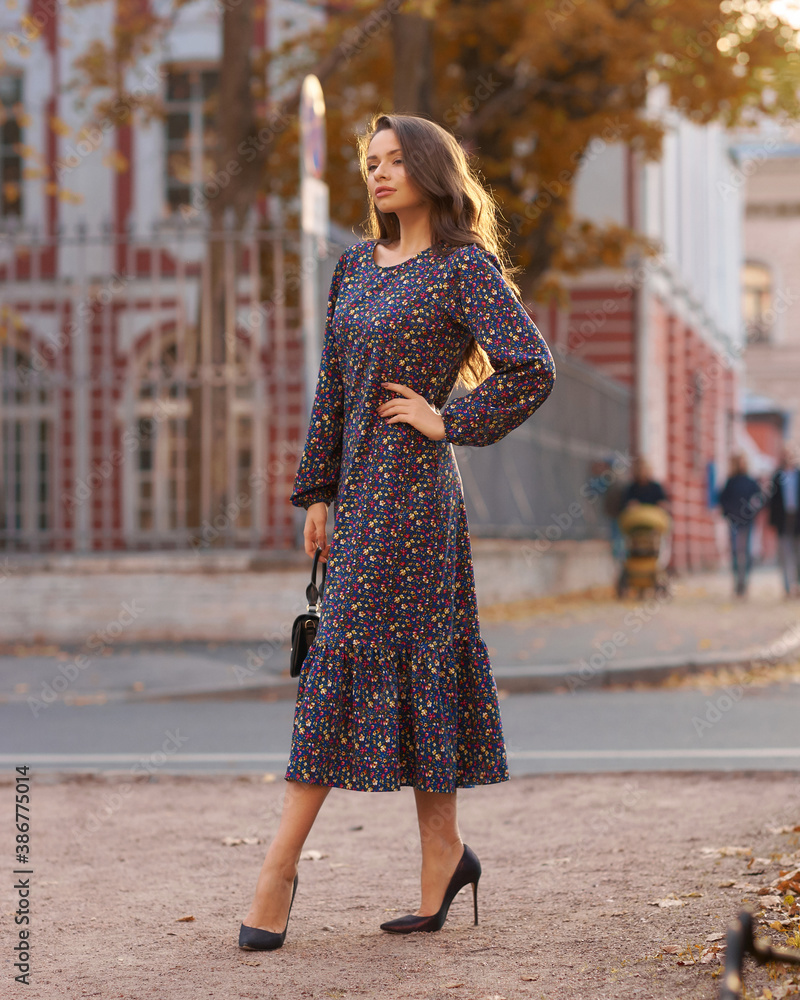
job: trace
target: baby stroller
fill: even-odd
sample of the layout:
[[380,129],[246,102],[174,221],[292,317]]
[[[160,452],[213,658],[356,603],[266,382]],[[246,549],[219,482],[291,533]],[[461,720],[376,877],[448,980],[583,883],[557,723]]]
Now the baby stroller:
[[651,589],[658,595],[666,595],[669,589],[666,568],[669,557],[669,534],[671,527],[671,518],[664,509],[656,505],[639,503],[627,506],[619,516],[618,521],[625,547],[625,554],[617,584],[617,595],[622,599],[630,589],[637,588],[641,597],[646,590]]

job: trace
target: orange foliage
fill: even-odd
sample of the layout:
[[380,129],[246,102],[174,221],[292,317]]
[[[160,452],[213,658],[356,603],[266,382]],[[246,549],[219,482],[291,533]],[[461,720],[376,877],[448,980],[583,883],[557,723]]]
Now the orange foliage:
[[[500,201],[516,259],[528,271],[529,293],[551,268],[569,273],[593,265],[618,266],[632,250],[650,253],[656,248],[621,226],[598,227],[574,220],[570,197],[580,163],[609,143],[626,142],[640,159],[658,159],[666,123],[652,110],[648,95],[659,86],[672,106],[698,125],[715,120],[726,126],[738,125],[757,113],[798,115],[798,57],[795,34],[779,21],[766,0],[608,0],[552,0],[534,4],[527,0],[428,0],[434,10],[434,118],[452,129],[475,158],[484,180]],[[358,224],[365,214],[364,188],[357,170],[353,134],[374,110],[392,110],[392,60],[391,29],[372,33],[326,85],[332,215],[344,225]],[[363,13],[363,5],[351,4],[348,13],[340,12],[311,42],[319,56]],[[543,293],[552,289],[549,282],[539,287]]]
[[[472,0],[398,0],[389,8],[433,19],[433,117],[455,132],[502,206],[514,259],[527,271],[527,293],[550,294],[554,272],[571,272],[594,265],[617,266],[633,251],[654,252],[650,244],[623,226],[602,227],[574,218],[572,204],[573,183],[582,163],[610,143],[625,143],[640,160],[658,158],[666,125],[650,97],[660,89],[667,105],[698,124],[714,121],[733,127],[759,114],[799,116],[797,35],[776,17],[769,0]],[[392,111],[392,15],[376,0],[330,0],[326,27],[286,42],[278,51],[253,53],[252,92],[265,115],[258,128],[271,122],[264,80],[275,69],[294,87],[344,41],[343,56],[325,82],[332,217],[343,226],[357,228],[366,215],[365,191],[357,163],[355,137],[374,111]],[[174,0],[169,13],[158,17],[144,0],[117,0],[118,19],[111,43],[92,42],[74,61],[80,96],[106,88],[95,115],[158,111],[158,98],[127,95],[124,86],[127,72],[167,29],[185,0]],[[294,199],[298,184],[298,134],[296,114],[272,131],[276,138],[260,148],[264,191]],[[93,0],[71,0],[74,6]]]

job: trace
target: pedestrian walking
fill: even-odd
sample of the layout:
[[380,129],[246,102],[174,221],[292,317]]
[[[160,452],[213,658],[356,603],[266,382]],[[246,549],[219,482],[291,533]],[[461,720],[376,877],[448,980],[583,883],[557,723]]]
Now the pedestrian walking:
[[735,595],[742,597],[746,595],[752,563],[751,541],[754,519],[766,501],[758,482],[748,475],[746,457],[740,453],[735,453],[731,457],[728,477],[719,496],[719,504],[729,525],[732,566],[735,583]]
[[798,511],[800,504],[800,473],[791,446],[786,446],[782,449],[779,466],[774,475],[771,483],[770,504],[770,523],[776,530],[778,537],[778,556],[783,578],[786,598],[800,597],[800,515]]
[[[498,441],[528,418],[551,393],[556,372],[550,350],[522,304],[502,247],[493,200],[481,186],[453,134],[427,119],[411,115],[378,115],[359,141],[359,161],[368,192],[370,234],[341,254],[332,277],[320,369],[307,437],[290,500],[306,510],[305,552],[312,557],[319,546],[327,574],[319,627],[300,674],[281,821],[268,850],[239,939],[241,948],[272,949],[284,944],[303,844],[331,787],[368,791],[390,791],[413,785],[422,852],[420,905],[415,913],[380,924],[384,931],[403,933],[440,930],[456,892],[472,883],[476,922],[480,860],[461,839],[457,819],[456,789],[506,781],[509,776],[495,681],[479,625],[470,542],[461,482],[452,445],[486,446]],[[446,403],[459,377],[469,392]],[[335,519],[329,543],[326,514],[333,504]]]

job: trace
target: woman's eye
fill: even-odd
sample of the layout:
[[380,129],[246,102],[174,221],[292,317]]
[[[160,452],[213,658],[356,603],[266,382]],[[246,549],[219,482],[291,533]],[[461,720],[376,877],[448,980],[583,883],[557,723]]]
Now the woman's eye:
[[[375,169],[376,165],[371,163],[367,168],[368,173]],[[403,160],[398,158],[393,161],[393,164],[402,164]]]

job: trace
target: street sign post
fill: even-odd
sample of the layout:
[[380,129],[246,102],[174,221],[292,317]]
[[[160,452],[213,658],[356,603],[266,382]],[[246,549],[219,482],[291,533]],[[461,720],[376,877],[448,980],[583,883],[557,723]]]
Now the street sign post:
[[316,76],[308,74],[303,81],[300,104],[300,177],[301,199],[301,300],[305,366],[306,406],[310,415],[315,392],[322,346],[321,318],[321,291],[319,287],[319,260],[326,255],[329,235],[329,189],[323,178],[325,169],[326,149],[325,103],[321,84]]

